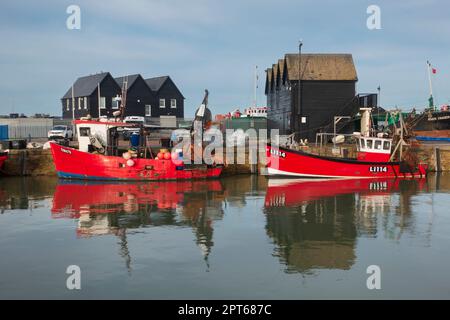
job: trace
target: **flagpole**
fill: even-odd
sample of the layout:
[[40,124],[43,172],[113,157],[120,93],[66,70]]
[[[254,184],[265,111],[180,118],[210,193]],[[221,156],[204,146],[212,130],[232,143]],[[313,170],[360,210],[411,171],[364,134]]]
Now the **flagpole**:
[[377,129],[379,129],[379,120],[381,104],[381,86],[379,85],[377,89],[378,93],[377,106]]
[[257,88],[258,72],[258,66],[255,66],[254,84],[254,96],[253,105],[256,109],[257,105]]
[[430,95],[430,103],[429,107],[433,109],[434,110],[433,90],[432,86],[431,69],[431,63],[428,61],[427,60],[428,72],[429,83]]
[[72,103],[72,119],[75,120],[75,110],[74,95],[74,88],[73,84],[71,89]]
[[100,120],[101,112],[101,100],[100,87],[100,83],[98,83],[98,117]]

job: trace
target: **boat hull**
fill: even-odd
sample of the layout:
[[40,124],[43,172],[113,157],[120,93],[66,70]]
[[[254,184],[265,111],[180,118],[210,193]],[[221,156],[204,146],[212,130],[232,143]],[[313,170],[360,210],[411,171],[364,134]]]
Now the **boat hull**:
[[427,169],[425,165],[419,165],[418,168],[412,169],[405,165],[398,162],[371,162],[340,158],[325,157],[285,148],[268,145],[266,150],[268,163],[267,166],[269,175],[316,178],[425,178]]
[[426,115],[417,125],[415,125],[413,129],[416,134],[421,131],[443,131],[450,130],[450,111],[437,111]]
[[84,152],[71,148],[62,146],[55,143],[51,143],[51,150],[58,177],[68,179],[99,180],[106,181],[147,181],[180,180],[215,178],[221,174],[222,166],[207,166],[189,167],[182,165],[177,165],[171,160],[144,159],[140,158],[133,159],[134,165],[128,167],[127,162],[124,158],[115,156],[108,156]]

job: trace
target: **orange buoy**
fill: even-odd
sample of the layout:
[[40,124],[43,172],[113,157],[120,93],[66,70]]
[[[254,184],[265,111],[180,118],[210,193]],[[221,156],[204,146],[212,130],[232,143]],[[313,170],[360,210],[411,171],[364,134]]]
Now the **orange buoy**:
[[159,159],[163,159],[164,158],[164,154],[161,152],[160,151],[157,155],[158,160]]
[[164,159],[166,160],[170,160],[171,158],[171,154],[169,152],[165,152],[167,153],[164,153]]

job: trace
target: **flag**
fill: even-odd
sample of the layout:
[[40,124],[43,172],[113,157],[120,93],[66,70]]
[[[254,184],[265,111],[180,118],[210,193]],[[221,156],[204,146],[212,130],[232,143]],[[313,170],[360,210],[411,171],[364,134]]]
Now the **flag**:
[[431,70],[432,74],[436,74],[437,73],[437,69],[433,67],[431,63],[428,61],[427,62],[427,63],[429,67]]

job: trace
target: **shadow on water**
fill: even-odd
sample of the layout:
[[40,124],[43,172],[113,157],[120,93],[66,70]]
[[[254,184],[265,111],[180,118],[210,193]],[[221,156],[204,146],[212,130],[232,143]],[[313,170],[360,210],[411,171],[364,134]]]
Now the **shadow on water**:
[[0,186],[0,210],[32,209],[40,199],[52,198],[51,215],[53,219],[73,219],[77,221],[76,232],[79,237],[84,238],[105,235],[113,235],[119,238],[119,252],[130,270],[131,259],[127,236],[131,232],[140,232],[141,228],[172,226],[176,228],[191,228],[207,265],[209,256],[214,245],[214,222],[223,219],[228,207],[246,208],[249,198],[261,198],[266,223],[265,231],[275,247],[274,254],[288,273],[312,273],[317,269],[350,269],[356,260],[356,244],[359,237],[376,238],[381,231],[391,239],[399,239],[404,232],[414,228],[414,217],[411,213],[411,198],[421,192],[450,192],[449,178],[433,175],[425,181],[389,180],[304,180],[276,179],[253,176],[238,176],[218,180],[175,182],[135,183],[64,181],[51,178],[14,178],[2,179]]

